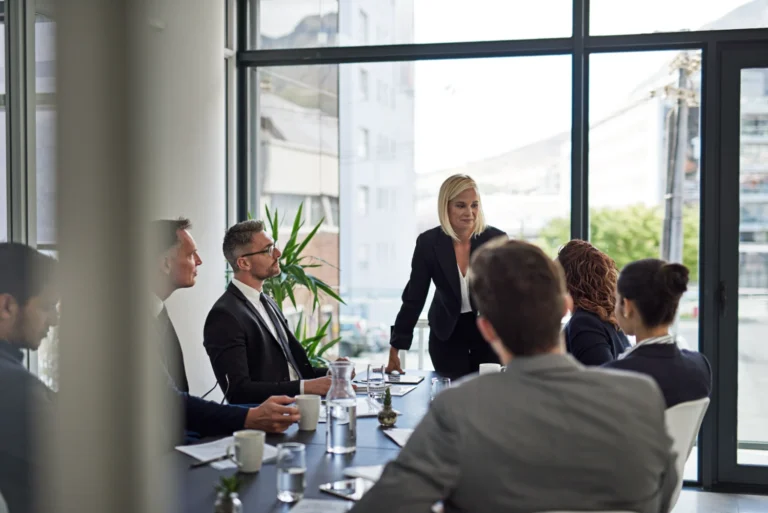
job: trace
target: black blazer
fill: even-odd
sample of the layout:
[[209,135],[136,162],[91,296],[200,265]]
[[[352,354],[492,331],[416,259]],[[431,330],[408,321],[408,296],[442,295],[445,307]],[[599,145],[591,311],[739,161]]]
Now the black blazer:
[[[410,278],[402,294],[402,305],[392,328],[390,344],[397,349],[410,349],[413,337],[413,332],[426,300],[431,282],[435,284],[435,294],[428,313],[428,319],[431,332],[440,340],[448,340],[453,332],[461,310],[461,294],[459,273],[452,240],[439,226],[422,233],[417,239],[412,261],[412,268]],[[471,239],[470,254],[485,243],[498,236],[507,235],[502,230],[488,226],[485,231]]]
[[[271,333],[255,308],[235,284],[230,283],[226,291],[214,305],[206,320],[204,330],[204,344],[217,379],[229,402],[235,404],[249,404],[260,403],[274,395],[285,395],[294,396],[300,394],[300,381],[290,381],[287,361],[280,344]],[[303,348],[291,331],[284,316],[273,299],[265,295],[272,306],[272,311],[278,316],[280,325],[274,328],[284,331],[292,354],[298,365],[297,373],[305,380],[327,375],[327,369],[316,369],[312,367]],[[229,382],[227,391],[227,377]]]
[[566,348],[578,361],[587,366],[598,366],[614,360],[630,346],[629,342],[625,334],[614,327],[611,323],[602,321],[596,314],[580,309],[576,309],[565,327]]
[[712,374],[711,367],[705,356],[698,352],[681,349],[675,344],[651,344],[644,346],[640,346],[631,351],[626,357],[607,363],[605,367],[628,370],[642,373],[651,376],[657,383],[661,389],[668,408],[681,403],[700,399],[710,396],[712,384]]

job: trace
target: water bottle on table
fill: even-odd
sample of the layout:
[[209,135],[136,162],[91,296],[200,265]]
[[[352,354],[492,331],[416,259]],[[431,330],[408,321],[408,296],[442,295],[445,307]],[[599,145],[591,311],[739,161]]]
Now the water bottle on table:
[[344,454],[354,452],[356,448],[356,410],[357,398],[352,383],[353,363],[345,361],[332,362],[330,368],[332,375],[332,383],[326,398],[327,425],[326,438],[326,451],[335,454]]

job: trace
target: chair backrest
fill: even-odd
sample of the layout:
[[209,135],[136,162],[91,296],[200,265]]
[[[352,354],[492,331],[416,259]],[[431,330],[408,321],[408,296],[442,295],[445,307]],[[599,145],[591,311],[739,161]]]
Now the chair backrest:
[[0,513],[9,513],[9,511],[6,503],[3,497],[1,491],[0,494]]
[[695,444],[704,417],[710,402],[710,398],[704,398],[699,400],[682,403],[666,410],[665,417],[667,430],[673,441],[673,449],[677,455],[676,468],[679,481],[670,503],[670,510],[675,506],[682,487],[685,464]]

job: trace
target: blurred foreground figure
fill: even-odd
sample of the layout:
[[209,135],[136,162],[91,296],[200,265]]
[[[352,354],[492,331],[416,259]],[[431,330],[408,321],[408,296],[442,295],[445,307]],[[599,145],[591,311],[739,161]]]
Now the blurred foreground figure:
[[56,261],[25,245],[14,243],[0,243],[0,491],[12,513],[27,513],[33,510],[34,485],[41,469],[35,463],[35,426],[47,425],[54,393],[36,377],[28,371],[24,362],[24,350],[36,351],[51,328],[58,323],[58,296],[54,280]]

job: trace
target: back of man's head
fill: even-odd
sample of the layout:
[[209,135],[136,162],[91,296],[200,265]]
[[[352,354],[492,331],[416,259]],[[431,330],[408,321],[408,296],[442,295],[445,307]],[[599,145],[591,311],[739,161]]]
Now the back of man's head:
[[527,356],[549,352],[560,344],[561,322],[565,311],[566,299],[565,281],[561,267],[536,246],[522,241],[509,240],[504,237],[489,242],[476,251],[471,260],[469,276],[471,291],[480,315],[488,320],[505,348],[515,356]]
[[162,255],[180,243],[179,231],[188,230],[192,227],[189,219],[183,218],[177,219],[163,219],[153,221],[151,225],[151,241],[153,245],[152,249],[154,254]]
[[0,244],[0,295],[11,295],[19,306],[24,307],[30,299],[41,294],[44,288],[51,283],[55,269],[55,260],[24,244],[4,242]]

